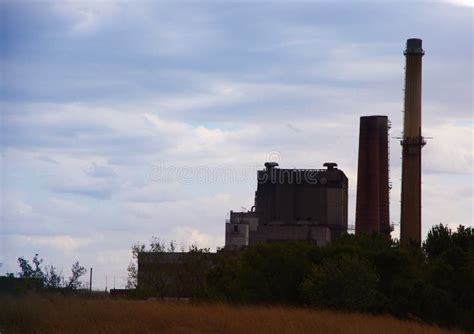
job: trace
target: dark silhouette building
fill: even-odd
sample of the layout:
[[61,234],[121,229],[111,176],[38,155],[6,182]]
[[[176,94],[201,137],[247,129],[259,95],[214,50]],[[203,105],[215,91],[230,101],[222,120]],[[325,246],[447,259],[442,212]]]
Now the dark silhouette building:
[[280,169],[276,163],[265,163],[265,169],[257,172],[258,182],[254,206],[250,212],[231,212],[230,219],[226,225],[226,249],[238,249],[261,242],[292,241],[305,240],[324,245],[347,232],[348,180],[344,172],[337,168],[337,163],[324,163],[325,169]]
[[389,217],[389,145],[388,137],[389,123],[387,116],[364,116],[360,118],[359,143],[358,170],[356,207],[356,234],[366,234],[379,233],[390,237],[391,227]]

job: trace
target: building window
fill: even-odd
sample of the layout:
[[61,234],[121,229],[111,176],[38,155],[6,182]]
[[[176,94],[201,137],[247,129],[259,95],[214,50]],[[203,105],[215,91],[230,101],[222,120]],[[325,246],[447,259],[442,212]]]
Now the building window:
[[234,225],[234,232],[238,232],[238,226],[236,225]]

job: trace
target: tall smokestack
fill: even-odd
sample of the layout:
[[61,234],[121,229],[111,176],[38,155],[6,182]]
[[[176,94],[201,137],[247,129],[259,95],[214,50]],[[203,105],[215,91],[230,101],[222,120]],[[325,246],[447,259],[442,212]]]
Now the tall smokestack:
[[403,139],[401,143],[403,149],[402,158],[401,218],[401,232],[400,239],[402,244],[406,244],[415,243],[420,246],[421,240],[421,149],[426,144],[422,136],[421,125],[422,85],[422,58],[424,54],[422,47],[422,39],[407,39],[407,45],[404,54],[406,58],[405,91],[404,114],[404,126]]
[[380,233],[390,238],[389,205],[389,183],[388,160],[389,149],[388,144],[388,132],[389,126],[387,116],[362,116],[360,120],[359,143],[358,171],[356,209],[356,234],[365,234]]

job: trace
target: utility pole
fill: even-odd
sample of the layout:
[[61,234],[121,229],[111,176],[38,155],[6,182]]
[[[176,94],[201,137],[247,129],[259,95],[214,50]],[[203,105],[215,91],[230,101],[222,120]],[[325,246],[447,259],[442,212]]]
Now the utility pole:
[[90,271],[90,282],[89,286],[90,294],[92,293],[92,272],[93,270],[91,266]]

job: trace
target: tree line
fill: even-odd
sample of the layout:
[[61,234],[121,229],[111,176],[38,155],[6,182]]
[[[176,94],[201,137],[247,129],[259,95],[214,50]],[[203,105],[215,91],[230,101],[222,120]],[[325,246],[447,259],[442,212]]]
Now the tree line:
[[[472,227],[459,226],[456,231],[451,231],[447,226],[440,224],[430,230],[422,246],[401,246],[397,240],[391,240],[379,235],[364,236],[346,235],[324,247],[304,242],[258,244],[238,254],[219,252],[213,258],[211,265],[204,265],[203,256],[192,256],[189,261],[200,261],[193,265],[187,264],[185,270],[179,276],[202,277],[206,279],[189,279],[182,282],[189,282],[186,290],[187,296],[197,300],[218,301],[240,304],[285,304],[355,312],[388,313],[401,318],[421,319],[426,322],[469,329],[474,328],[474,235]],[[172,252],[175,247],[166,247],[155,239],[150,248],[140,245],[134,247],[134,255],[141,251]],[[131,286],[136,282],[137,267],[133,264],[134,270],[129,271]],[[209,250],[195,247],[189,251],[198,254],[207,254]]]
[[[31,262],[24,257],[19,257],[17,261],[19,265],[20,270],[17,276],[26,282],[35,280],[41,283],[40,288],[52,289],[75,290],[81,287],[82,284],[80,280],[81,276],[87,273],[87,270],[77,261],[72,265],[70,274],[67,278],[52,265],[42,267],[43,259],[36,253]],[[9,272],[6,276],[10,278],[14,278],[14,274]]]

